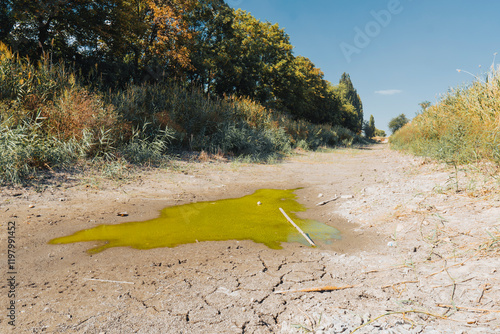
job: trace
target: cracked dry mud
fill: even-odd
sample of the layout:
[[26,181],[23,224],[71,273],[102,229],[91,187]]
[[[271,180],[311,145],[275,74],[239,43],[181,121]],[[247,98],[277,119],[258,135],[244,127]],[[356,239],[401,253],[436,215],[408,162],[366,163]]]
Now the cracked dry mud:
[[[484,184],[477,184],[475,191],[456,193],[448,190],[450,171],[444,166],[394,152],[380,144],[364,149],[349,149],[320,153],[301,153],[275,165],[249,165],[223,163],[179,163],[177,170],[154,170],[145,172],[128,183],[101,182],[98,188],[70,182],[38,192],[26,189],[3,188],[0,199],[1,251],[5,260],[6,222],[15,220],[17,225],[17,327],[11,330],[4,315],[0,317],[0,333],[296,333],[307,331],[319,333],[349,333],[361,326],[356,333],[499,333],[500,327],[499,299],[500,262],[497,248],[481,250],[494,228],[499,228],[500,207],[499,194]],[[298,200],[310,209],[302,215],[340,228],[342,240],[315,248],[297,244],[284,244],[283,250],[273,250],[250,241],[205,242],[150,250],[112,248],[92,256],[85,252],[97,243],[47,245],[50,239],[104,223],[113,224],[154,218],[162,207],[190,202],[244,196],[260,188],[298,189]],[[318,287],[353,285],[348,289],[326,292],[292,292],[280,294],[274,292]],[[336,195],[354,195],[318,207],[314,204]],[[7,287],[3,278],[0,288],[2,305],[6,305]],[[116,216],[123,211],[129,212],[127,217]],[[396,313],[376,319],[388,312]],[[447,308],[437,304],[456,306]]]

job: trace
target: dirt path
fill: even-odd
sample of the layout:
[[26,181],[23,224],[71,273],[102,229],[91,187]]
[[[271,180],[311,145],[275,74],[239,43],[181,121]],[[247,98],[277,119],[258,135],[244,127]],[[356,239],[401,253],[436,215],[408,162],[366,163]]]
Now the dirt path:
[[[146,172],[128,183],[102,183],[98,186],[64,183],[41,192],[3,188],[0,197],[0,210],[2,267],[0,332],[33,333],[297,333],[309,330],[319,333],[349,333],[363,325],[356,333],[499,333],[500,313],[491,311],[500,309],[500,261],[498,245],[493,243],[500,224],[500,195],[480,184],[468,192],[457,193],[446,190],[450,173],[444,167],[394,152],[381,144],[364,149],[349,149],[323,153],[299,154],[277,165],[251,165],[224,163],[178,163],[176,169]],[[162,207],[191,202],[243,196],[261,188],[299,189],[299,201],[311,209],[302,215],[333,225],[342,231],[343,239],[330,245],[312,248],[297,244],[286,244],[281,251],[248,241],[207,242],[144,251],[127,248],[113,248],[92,256],[85,253],[93,244],[48,245],[47,240],[99,225],[151,219]],[[5,310],[9,303],[6,271],[8,222],[16,222],[16,285],[15,290],[16,328],[11,330]],[[340,291],[275,293],[283,290],[354,285]],[[350,195],[323,206],[314,205],[335,195]],[[126,210],[129,217],[116,216]],[[389,312],[397,312],[368,322]]]

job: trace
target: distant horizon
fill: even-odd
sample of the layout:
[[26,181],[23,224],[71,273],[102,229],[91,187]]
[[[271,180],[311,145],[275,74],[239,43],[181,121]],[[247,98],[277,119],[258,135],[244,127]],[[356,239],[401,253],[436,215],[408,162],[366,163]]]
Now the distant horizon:
[[343,71],[349,74],[362,100],[365,120],[374,115],[376,127],[389,133],[388,124],[391,119],[403,113],[410,119],[420,110],[419,102],[428,101],[434,104],[451,89],[469,84],[488,71],[494,59],[494,54],[500,50],[500,37],[490,32],[500,30],[500,23],[496,16],[500,9],[500,2],[490,0],[479,2],[446,0],[438,2],[426,2],[407,0],[388,0],[347,2],[318,0],[313,3],[295,0],[228,0],[228,4],[234,8],[240,8],[247,11],[260,20],[279,24],[290,37],[296,55],[301,55],[308,58],[325,73],[325,79],[336,85]]

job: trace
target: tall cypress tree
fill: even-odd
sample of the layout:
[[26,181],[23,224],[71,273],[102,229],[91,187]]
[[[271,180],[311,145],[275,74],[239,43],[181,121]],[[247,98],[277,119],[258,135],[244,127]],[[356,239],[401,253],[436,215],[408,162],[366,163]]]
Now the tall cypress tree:
[[359,133],[362,131],[363,125],[363,108],[361,100],[359,95],[354,87],[350,78],[349,74],[344,72],[339,81],[339,85],[344,89],[343,96],[346,101],[354,107],[355,113],[354,124],[349,124],[347,127]]
[[372,115],[370,115],[370,119],[369,120],[365,125],[364,129],[365,135],[367,138],[371,138],[375,136],[376,134],[376,130],[377,130],[375,126],[374,116]]

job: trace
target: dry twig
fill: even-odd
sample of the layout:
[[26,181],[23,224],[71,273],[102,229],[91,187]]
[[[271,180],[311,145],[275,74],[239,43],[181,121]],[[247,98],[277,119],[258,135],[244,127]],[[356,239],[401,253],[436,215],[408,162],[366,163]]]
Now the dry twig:
[[286,290],[276,291],[273,293],[278,294],[292,293],[299,292],[327,292],[331,291],[342,290],[356,287],[362,285],[360,284],[356,285],[352,285],[336,287],[338,286],[330,286],[318,287],[301,289],[291,290]]
[[443,304],[437,304],[438,307],[448,308],[460,310],[464,310],[474,312],[485,312],[500,313],[500,310],[483,309],[479,308],[475,308],[462,306],[458,306]]
[[132,282],[120,281],[109,280],[101,279],[85,278],[85,280],[97,281],[102,282],[118,283],[129,284],[136,284]]
[[430,277],[438,274],[453,267],[460,266],[464,264],[468,261],[475,257],[479,252],[476,252],[474,255],[459,263],[445,267],[442,269],[438,271],[433,273],[426,276],[425,277],[425,278],[429,278]]
[[409,266],[405,265],[399,265],[399,266],[384,268],[371,270],[360,273],[362,274],[366,274],[379,272],[391,270],[396,269],[406,268]]
[[477,277],[474,276],[469,278],[468,278],[461,281],[445,285],[432,286],[431,288],[443,288],[453,286],[454,284],[458,284],[466,282],[471,280]]
[[331,199],[321,202],[315,205],[317,206],[321,206],[333,201],[337,200],[339,197],[338,198],[336,194],[335,197]]
[[486,283],[485,283],[481,285],[482,290],[480,294],[480,295],[477,300],[477,304],[480,304],[485,292],[486,291],[490,289],[491,289],[492,286],[490,284]]
[[381,287],[382,289],[396,286],[397,285],[405,284],[410,283],[419,283],[418,279],[413,281],[404,281],[391,284],[387,285]]

